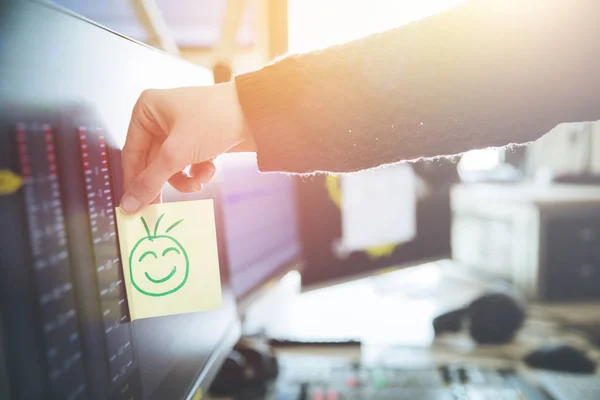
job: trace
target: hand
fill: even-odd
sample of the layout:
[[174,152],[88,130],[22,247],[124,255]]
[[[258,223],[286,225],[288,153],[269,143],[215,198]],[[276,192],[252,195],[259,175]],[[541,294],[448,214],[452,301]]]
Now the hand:
[[[167,180],[177,190],[184,192],[199,191],[213,176],[216,170],[212,160],[219,155],[235,148],[244,151],[254,151],[255,147],[237,98],[235,83],[231,82],[207,87],[193,87],[159,90],[148,90],[142,93],[134,108],[122,156],[123,173],[125,194],[121,202],[121,208],[126,213],[134,213],[159,198],[161,189]],[[190,176],[182,170],[191,165]]]

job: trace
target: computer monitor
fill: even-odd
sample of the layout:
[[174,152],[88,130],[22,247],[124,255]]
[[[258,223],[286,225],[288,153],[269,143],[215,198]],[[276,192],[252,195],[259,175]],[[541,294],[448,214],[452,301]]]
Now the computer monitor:
[[[211,84],[211,72],[125,38],[46,2],[28,1],[5,1],[0,6],[0,336],[0,366],[0,380],[9,381],[0,391],[3,399],[87,399],[194,398],[207,387],[239,337],[240,329],[235,300],[227,282],[227,276],[223,276],[223,306],[220,310],[130,321],[124,287],[114,210],[122,194],[120,155],[134,103],[144,89]],[[210,196],[216,192],[210,188],[201,196]]]
[[[451,216],[449,191],[451,184],[458,181],[455,161],[448,160],[419,161],[402,167],[399,185],[408,184],[413,185],[406,188],[406,195],[411,197],[392,199],[401,207],[408,207],[413,216],[406,224],[414,224],[414,232],[405,242],[376,244],[360,250],[345,250],[341,244],[344,233],[343,224],[342,205],[344,177],[331,175],[298,179],[297,186],[304,260],[301,278],[302,290],[309,290],[345,281],[438,259],[448,258],[450,254],[450,224]],[[379,192],[363,194],[367,196],[382,196]],[[376,179],[391,179],[383,176]],[[384,168],[383,173],[389,175]]]
[[242,309],[250,303],[252,298],[271,282],[291,270],[299,267],[301,252],[299,221],[294,180],[289,176],[281,174],[265,174],[258,171],[255,153],[238,153],[221,156],[217,162],[218,177],[221,194],[221,207],[227,254],[227,263],[230,275],[230,285]]

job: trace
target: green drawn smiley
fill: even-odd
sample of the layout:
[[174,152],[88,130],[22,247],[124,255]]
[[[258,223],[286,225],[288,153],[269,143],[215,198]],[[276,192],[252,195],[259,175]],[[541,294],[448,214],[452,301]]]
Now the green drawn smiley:
[[152,236],[147,224],[143,217],[140,218],[147,234],[136,243],[130,253],[129,260],[129,270],[132,284],[136,290],[145,295],[156,297],[169,295],[176,292],[184,286],[188,278],[189,272],[189,260],[185,249],[174,237],[167,235],[170,231],[183,221],[183,219],[176,222],[165,230],[165,234],[158,235],[159,224],[164,215],[163,213],[156,222]]

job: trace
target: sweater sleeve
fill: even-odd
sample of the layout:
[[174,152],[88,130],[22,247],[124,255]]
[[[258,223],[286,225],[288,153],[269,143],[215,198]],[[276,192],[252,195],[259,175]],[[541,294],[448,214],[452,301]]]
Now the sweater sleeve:
[[400,161],[460,153],[472,149],[533,141],[563,122],[600,119],[600,107],[596,97],[600,92],[600,32],[594,17],[600,10],[599,2],[592,0],[475,0],[432,17],[356,41],[305,54],[289,56],[256,71],[240,75],[235,78],[240,103],[256,142],[260,170],[305,173],[318,171],[349,172]]

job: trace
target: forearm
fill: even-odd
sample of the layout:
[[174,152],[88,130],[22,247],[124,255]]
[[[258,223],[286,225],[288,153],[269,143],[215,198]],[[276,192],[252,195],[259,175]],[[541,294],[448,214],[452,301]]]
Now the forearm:
[[600,93],[600,45],[594,19],[600,8],[594,0],[556,1],[526,0],[520,1],[477,0],[430,18],[387,32],[318,52],[289,57],[253,73],[235,78],[239,97],[257,146],[260,169],[296,172],[329,171],[351,171],[404,160],[459,153],[469,149],[527,142],[536,139],[561,122],[600,119],[600,108],[593,99]]

